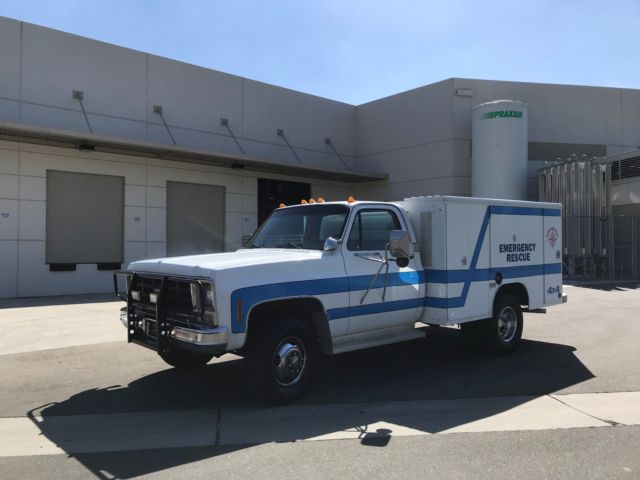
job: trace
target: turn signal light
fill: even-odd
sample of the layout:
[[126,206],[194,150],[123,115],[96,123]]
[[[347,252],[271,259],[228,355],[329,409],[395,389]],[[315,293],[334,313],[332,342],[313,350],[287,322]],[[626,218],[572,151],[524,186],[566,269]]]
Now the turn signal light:
[[349,204],[350,203],[354,203],[355,202],[355,198],[353,196],[349,196],[347,200]]
[[243,307],[242,300],[238,300],[236,306],[236,321],[239,325],[240,324],[242,323],[243,315]]

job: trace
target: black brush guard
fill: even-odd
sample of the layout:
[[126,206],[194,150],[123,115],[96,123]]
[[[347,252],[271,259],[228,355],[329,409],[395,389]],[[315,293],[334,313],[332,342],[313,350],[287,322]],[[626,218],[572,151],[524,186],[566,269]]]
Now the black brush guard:
[[[180,348],[203,353],[222,353],[226,346],[226,329],[216,328],[205,322],[204,293],[200,280],[211,281],[207,279],[191,278],[148,273],[138,273],[121,271],[114,273],[114,287],[116,296],[127,303],[126,316],[127,338],[129,342],[154,350],[159,353],[164,353],[176,348]],[[126,298],[124,298],[118,284],[118,275],[130,278],[126,286]],[[199,304],[194,307],[191,295],[192,285],[197,285]],[[139,291],[139,300],[132,299],[132,291]],[[156,294],[156,302],[151,301],[152,294]],[[193,336],[193,340],[184,338]]]

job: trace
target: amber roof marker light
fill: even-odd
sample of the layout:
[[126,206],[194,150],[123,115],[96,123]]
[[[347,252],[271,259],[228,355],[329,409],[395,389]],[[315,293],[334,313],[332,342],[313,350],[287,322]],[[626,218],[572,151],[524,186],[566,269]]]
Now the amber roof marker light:
[[287,206],[283,203],[280,203],[278,208],[283,208]]
[[323,197],[318,197],[317,203],[324,203],[325,201]]
[[302,199],[300,203],[301,204],[308,204],[307,200],[306,199]]
[[355,198],[353,196],[349,196],[347,200],[348,203],[353,203],[355,202]]

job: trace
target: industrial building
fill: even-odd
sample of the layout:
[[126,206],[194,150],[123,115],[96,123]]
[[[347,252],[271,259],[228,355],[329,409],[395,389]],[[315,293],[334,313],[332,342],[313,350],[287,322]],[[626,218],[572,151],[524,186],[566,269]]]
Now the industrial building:
[[[479,80],[454,78],[355,106],[6,18],[0,19],[0,298],[110,291],[113,271],[136,259],[237,249],[274,207],[312,196],[333,200],[353,195],[361,199],[393,200],[428,194],[472,195],[472,113],[476,106],[503,98],[526,103],[526,128],[523,139],[521,174],[526,199],[538,199],[538,169],[570,154],[600,157],[638,150],[640,143],[640,90]],[[640,215],[640,154],[625,153],[612,168],[612,210],[625,215]],[[498,164],[474,165],[476,174],[486,167],[484,187],[501,192],[501,184],[512,181]]]

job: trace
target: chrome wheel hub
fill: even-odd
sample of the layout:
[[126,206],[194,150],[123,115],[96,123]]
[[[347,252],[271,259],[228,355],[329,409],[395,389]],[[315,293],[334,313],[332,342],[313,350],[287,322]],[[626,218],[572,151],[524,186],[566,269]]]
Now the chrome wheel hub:
[[302,341],[296,337],[288,337],[281,341],[276,348],[274,352],[273,363],[273,369],[276,380],[281,386],[290,386],[300,381],[306,365],[306,353]]
[[510,306],[505,306],[500,312],[498,318],[498,334],[501,340],[507,343],[512,341],[516,334],[518,323],[517,315],[514,309]]

